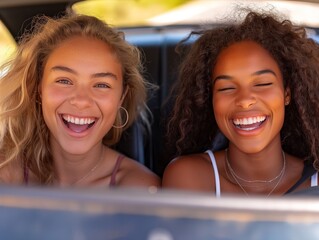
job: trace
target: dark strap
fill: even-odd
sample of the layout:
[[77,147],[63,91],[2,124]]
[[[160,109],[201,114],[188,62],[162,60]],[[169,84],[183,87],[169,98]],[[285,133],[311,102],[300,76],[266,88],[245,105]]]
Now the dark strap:
[[26,163],[24,163],[23,171],[24,183],[26,185],[28,185],[29,175],[29,169]]
[[120,154],[117,159],[116,163],[113,169],[111,177],[110,184],[109,186],[116,186],[116,175],[119,169],[121,163],[125,156],[121,154]]
[[304,167],[301,178],[284,194],[286,194],[290,193],[297,189],[300,185],[312,176],[316,171],[314,168],[312,163],[310,162],[305,162],[304,165]]

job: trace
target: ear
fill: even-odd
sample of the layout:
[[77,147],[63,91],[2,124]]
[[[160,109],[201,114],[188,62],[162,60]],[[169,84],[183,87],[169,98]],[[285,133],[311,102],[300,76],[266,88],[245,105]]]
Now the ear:
[[286,106],[289,105],[289,104],[291,100],[291,92],[289,87],[288,86],[285,90],[284,103]]

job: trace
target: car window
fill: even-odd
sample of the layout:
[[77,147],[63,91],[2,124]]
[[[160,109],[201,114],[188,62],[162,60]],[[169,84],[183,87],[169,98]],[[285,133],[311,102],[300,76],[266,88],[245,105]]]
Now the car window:
[[297,24],[313,27],[319,27],[319,19],[317,16],[319,9],[319,4],[312,1],[288,1],[266,0],[233,1],[233,0],[222,1],[218,0],[128,0],[84,0],[74,3],[72,7],[75,11],[89,15],[93,15],[103,19],[108,23],[122,27],[128,26],[153,25],[164,25],[199,24],[203,24],[221,22],[226,22],[228,17],[234,18],[233,13],[234,8],[245,8],[271,10],[275,9],[281,13],[286,18],[288,18]]
[[309,36],[318,42],[319,38],[319,18],[316,16],[319,11],[319,4],[311,1],[288,1],[266,0],[235,1],[231,0],[226,1],[214,0],[120,0],[83,0],[71,5],[74,11],[80,13],[95,16],[105,21],[109,24],[123,29],[127,36],[138,34],[139,41],[148,37],[145,27],[153,27],[157,32],[162,31],[167,31],[173,29],[174,35],[181,31],[183,36],[187,35],[195,27],[207,25],[211,26],[230,23],[229,22],[241,16],[233,16],[233,11],[237,8],[245,8],[269,10],[269,11],[276,10],[286,19],[287,18],[296,24],[307,27]]
[[103,20],[112,25],[115,25],[120,27],[141,26],[150,25],[152,18],[159,15],[190,2],[190,0],[137,0],[106,0],[108,1],[100,0],[91,0],[87,1],[81,1],[73,5],[73,9],[77,12],[83,13],[84,14],[93,15]]

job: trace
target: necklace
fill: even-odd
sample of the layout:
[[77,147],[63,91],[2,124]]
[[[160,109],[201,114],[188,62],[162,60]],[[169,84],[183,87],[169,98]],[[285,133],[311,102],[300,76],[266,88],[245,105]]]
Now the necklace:
[[83,176],[79,179],[72,183],[71,186],[72,186],[81,182],[86,179],[90,174],[91,176],[91,173],[95,171],[100,164],[101,162],[102,156],[95,166],[92,166],[94,167],[90,169],[89,172],[88,172]]
[[104,152],[105,150],[103,149],[101,156],[98,162],[83,176],[72,183],[71,182],[70,186],[73,186],[81,182],[91,175],[98,167],[102,161],[102,160],[104,156]]
[[285,155],[283,151],[282,150],[283,162],[283,166],[281,170],[278,175],[273,178],[269,180],[262,180],[258,179],[254,180],[248,180],[241,177],[236,174],[236,173],[231,166],[229,161],[228,158],[228,149],[225,149],[225,158],[227,166],[232,175],[233,175],[238,179],[244,182],[249,183],[271,183],[280,177],[283,173],[285,169]]
[[[286,165],[286,161],[285,154],[282,150],[283,158],[283,168],[279,174],[280,175],[276,176],[276,179],[279,178],[276,184],[272,190],[268,193],[266,197],[269,197],[274,191],[278,186],[282,179],[285,172]],[[231,169],[228,159],[227,154],[227,148],[225,151],[225,159],[228,167],[230,171],[230,173],[235,180],[237,184],[245,194],[247,196],[249,196],[248,192],[245,189],[239,182],[237,177],[236,177],[235,173],[233,169]],[[226,167],[226,173],[228,177],[227,169]],[[267,184],[267,181],[266,182]]]

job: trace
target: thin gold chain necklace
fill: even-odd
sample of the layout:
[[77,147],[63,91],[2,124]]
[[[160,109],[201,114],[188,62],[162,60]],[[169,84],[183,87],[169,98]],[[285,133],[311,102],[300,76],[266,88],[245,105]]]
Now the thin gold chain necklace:
[[104,158],[104,154],[105,150],[103,149],[102,153],[98,162],[83,176],[70,184],[68,185],[73,186],[81,182],[91,175],[98,167],[101,163],[103,158]]
[[[265,196],[268,197],[275,191],[275,190],[278,186],[282,179],[284,175],[286,166],[286,162],[285,153],[283,152],[282,151],[283,155],[283,168],[279,175],[278,176],[279,178],[276,184],[272,190]],[[236,183],[241,189],[245,194],[247,196],[249,196],[248,192],[245,189],[240,183],[236,177],[233,170],[232,172],[230,169],[230,173],[235,181],[236,181]],[[225,160],[227,164],[227,168],[228,167],[230,166],[227,155],[227,148],[225,151]],[[226,173],[228,177],[228,175],[227,170],[226,168]]]
[[248,180],[243,178],[236,174],[236,173],[231,166],[229,161],[228,158],[228,149],[225,149],[225,158],[227,166],[232,174],[233,175],[238,179],[244,182],[249,183],[271,183],[273,182],[280,177],[283,173],[285,169],[285,154],[282,150],[283,161],[283,165],[281,170],[278,175],[273,178],[269,180],[263,180],[259,179],[253,180]]

